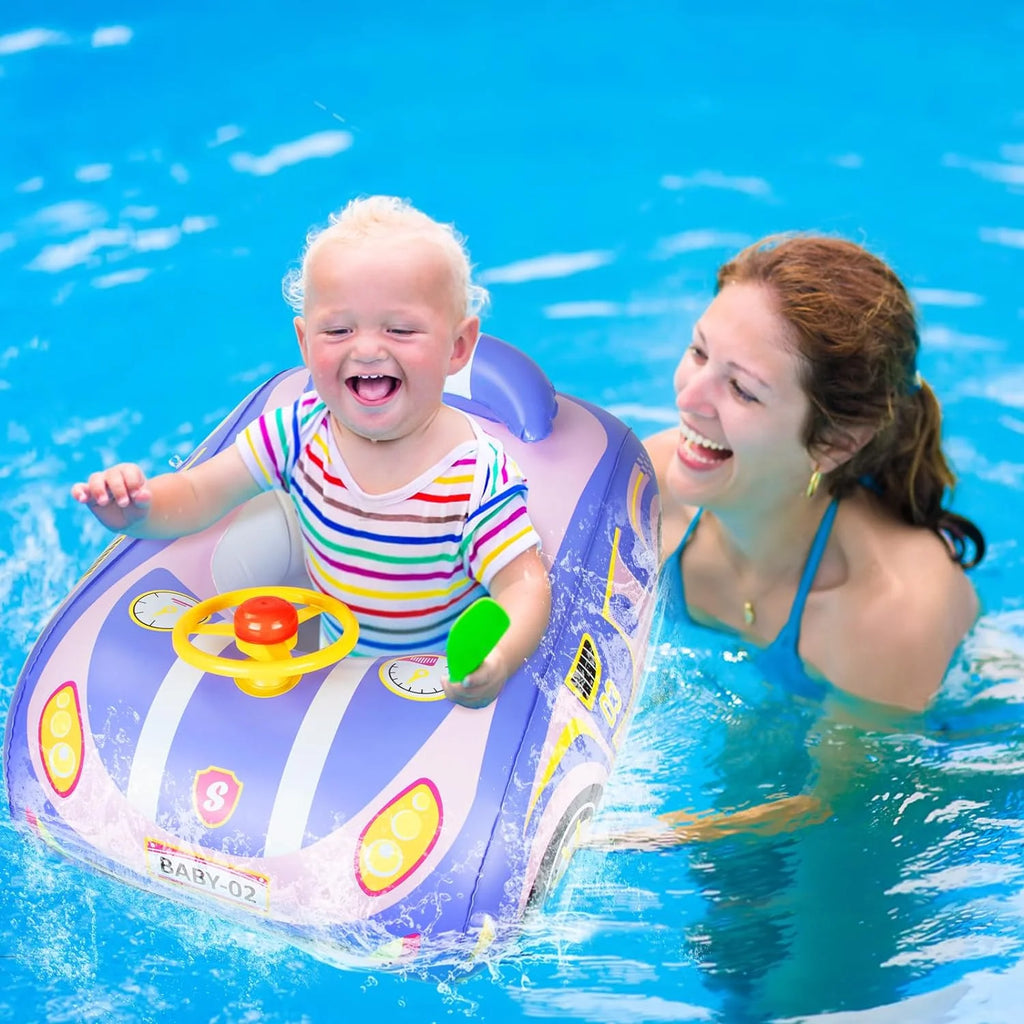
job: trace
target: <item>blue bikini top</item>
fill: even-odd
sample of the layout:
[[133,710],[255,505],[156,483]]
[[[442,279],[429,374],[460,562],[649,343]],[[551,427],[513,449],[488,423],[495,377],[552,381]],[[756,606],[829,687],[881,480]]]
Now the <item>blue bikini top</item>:
[[662,570],[667,576],[669,595],[666,616],[671,615],[695,628],[736,635],[748,650],[751,659],[768,680],[804,697],[819,700],[825,695],[828,685],[825,680],[807,668],[799,655],[800,625],[805,604],[828,540],[839,501],[834,498],[827,509],[817,530],[803,569],[798,588],[788,619],[774,640],[765,647],[759,647],[725,624],[714,627],[695,621],[688,611],[682,574],[681,557],[699,522],[703,509],[698,509],[689,524],[679,545]]

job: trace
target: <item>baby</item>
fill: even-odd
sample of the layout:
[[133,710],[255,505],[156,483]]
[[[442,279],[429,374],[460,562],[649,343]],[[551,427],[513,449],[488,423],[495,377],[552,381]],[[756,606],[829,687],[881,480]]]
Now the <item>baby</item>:
[[[138,537],[170,538],[201,530],[262,490],[282,487],[292,498],[304,540],[305,565],[315,587],[348,603],[360,624],[356,653],[375,657],[443,647],[453,621],[476,599],[488,592],[509,614],[511,626],[477,670],[445,688],[449,699],[471,707],[485,707],[538,645],[550,615],[550,585],[526,506],[526,485],[512,459],[464,413],[442,403],[445,378],[468,364],[479,335],[479,311],[487,292],[471,283],[471,267],[461,236],[398,198],[376,196],[352,201],[324,229],[309,236],[300,269],[285,279],[286,294],[299,314],[293,319],[300,350],[315,387],[290,406],[266,412],[237,437],[235,445],[192,468],[147,479],[136,464],[120,464],[73,485],[72,494],[108,528]],[[322,617],[325,640],[337,638],[338,622]]]

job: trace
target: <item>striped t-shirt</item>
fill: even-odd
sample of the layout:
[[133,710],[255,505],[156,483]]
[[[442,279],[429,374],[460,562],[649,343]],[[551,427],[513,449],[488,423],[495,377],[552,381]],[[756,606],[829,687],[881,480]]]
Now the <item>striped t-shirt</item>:
[[[457,446],[444,459],[398,490],[383,494],[367,494],[355,482],[340,455],[330,429],[330,415],[319,395],[307,393],[290,406],[266,412],[238,436],[235,443],[247,467],[263,489],[281,488],[291,495],[303,537],[306,568],[314,587],[347,603],[359,623],[360,635],[354,654],[378,656],[442,649],[452,623],[465,608],[482,595],[497,572],[524,551],[541,544],[526,508],[526,484],[519,470],[498,441],[484,434],[470,417],[475,438]],[[324,643],[336,640],[341,628],[335,619],[324,613],[320,632]]]

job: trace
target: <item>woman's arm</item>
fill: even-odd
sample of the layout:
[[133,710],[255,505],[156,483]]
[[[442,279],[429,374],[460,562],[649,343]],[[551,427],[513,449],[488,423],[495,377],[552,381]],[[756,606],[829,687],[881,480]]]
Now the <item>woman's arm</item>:
[[592,848],[605,849],[657,850],[698,842],[711,842],[733,835],[774,836],[827,822],[844,794],[852,790],[855,777],[861,772],[875,772],[877,768],[869,737],[910,728],[920,720],[886,707],[853,700],[836,692],[826,697],[819,720],[804,741],[813,761],[813,769],[807,791],[734,810],[701,812],[683,811],[667,812],[658,816],[659,825],[590,835],[581,845]]
[[657,850],[690,843],[715,841],[724,837],[738,834],[767,836],[780,834],[825,821],[831,816],[831,808],[813,791],[730,812],[670,812],[658,816],[658,820],[664,823],[664,828],[639,828],[588,836],[581,846],[600,849]]

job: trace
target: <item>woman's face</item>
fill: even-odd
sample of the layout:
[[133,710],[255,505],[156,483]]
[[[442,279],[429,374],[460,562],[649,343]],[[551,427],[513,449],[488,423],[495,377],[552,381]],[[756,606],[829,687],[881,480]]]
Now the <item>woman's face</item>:
[[682,503],[722,508],[768,504],[803,493],[815,464],[801,441],[810,403],[799,382],[800,359],[786,323],[775,311],[771,292],[759,284],[726,284],[695,325],[693,339],[675,371],[674,384],[681,423],[678,445],[666,478],[674,497]]

